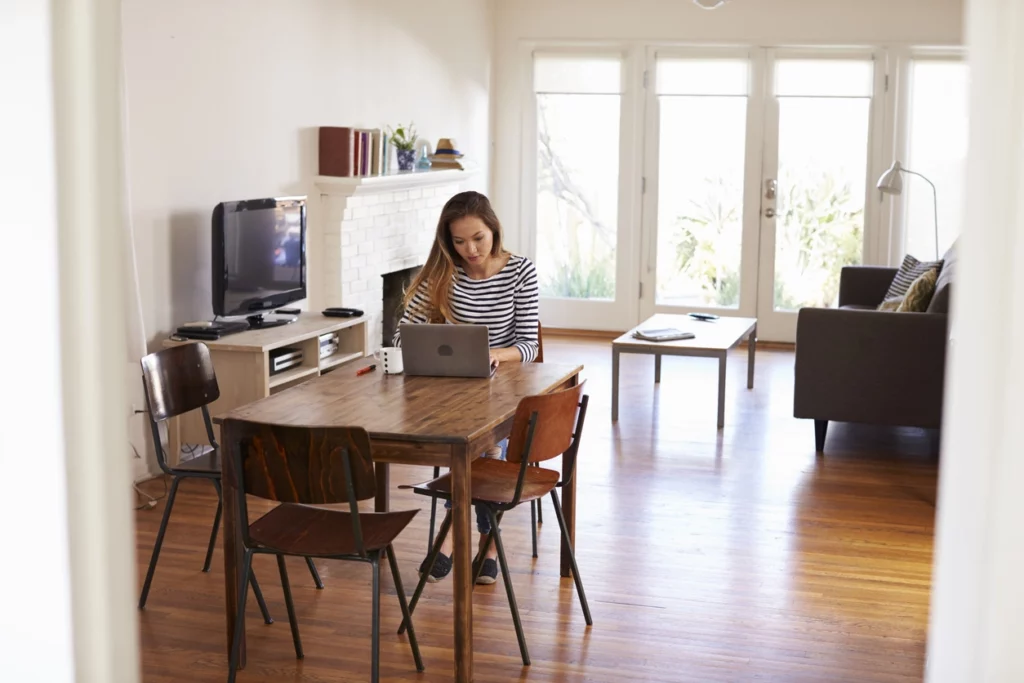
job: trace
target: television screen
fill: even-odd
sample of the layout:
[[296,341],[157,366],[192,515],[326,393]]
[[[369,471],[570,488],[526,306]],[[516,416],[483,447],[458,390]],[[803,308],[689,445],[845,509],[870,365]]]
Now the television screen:
[[214,212],[213,239],[213,307],[216,314],[225,316],[251,314],[277,307],[306,297],[305,264],[306,209],[305,198],[266,199],[221,203]]

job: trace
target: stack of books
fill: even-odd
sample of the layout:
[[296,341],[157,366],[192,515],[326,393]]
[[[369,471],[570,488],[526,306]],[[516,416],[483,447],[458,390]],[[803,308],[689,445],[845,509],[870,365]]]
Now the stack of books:
[[388,144],[388,135],[379,128],[369,129],[350,127],[319,127],[319,174],[325,176],[345,177],[382,175],[389,171],[393,154],[392,146]]

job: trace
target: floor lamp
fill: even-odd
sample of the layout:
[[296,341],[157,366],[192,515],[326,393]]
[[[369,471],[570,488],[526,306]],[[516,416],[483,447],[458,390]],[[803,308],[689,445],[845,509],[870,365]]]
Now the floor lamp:
[[895,160],[890,168],[882,174],[877,183],[877,189],[886,194],[901,195],[903,188],[901,172],[916,175],[922,178],[930,185],[933,192],[933,199],[935,230],[935,241],[936,259],[939,259],[939,242],[937,204],[937,191],[934,184],[925,176],[917,172],[904,168],[899,161]]

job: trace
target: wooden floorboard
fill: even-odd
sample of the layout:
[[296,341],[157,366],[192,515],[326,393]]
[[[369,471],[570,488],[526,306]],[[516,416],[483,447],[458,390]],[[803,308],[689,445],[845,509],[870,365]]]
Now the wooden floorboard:
[[[577,553],[595,624],[586,628],[571,579],[558,579],[558,524],[547,500],[538,560],[530,556],[529,507],[508,514],[502,527],[533,663],[523,668],[501,581],[474,593],[476,681],[699,682],[921,681],[924,661],[937,475],[937,435],[920,430],[831,425],[824,457],[815,456],[813,424],[792,418],[793,353],[769,350],[758,352],[755,390],[746,390],[746,351],[730,355],[724,430],[715,430],[717,363],[707,359],[665,358],[661,386],[654,386],[652,357],[623,355],[620,421],[610,423],[610,345],[606,340],[545,340],[546,361],[583,362],[591,401],[579,462]],[[224,639],[222,558],[219,547],[210,574],[200,572],[217,498],[211,485],[188,481],[180,489],[146,611],[140,613],[145,682],[224,681],[227,668]],[[319,561],[326,588],[317,592],[300,560],[288,560],[306,658],[295,660],[276,566],[271,558],[257,557],[256,569],[276,623],[264,626],[250,598],[248,667],[238,675],[239,683],[365,681],[369,679],[370,571],[366,565]],[[382,606],[382,681],[452,681],[451,581],[429,585],[414,616],[427,671],[417,674],[405,638],[395,635],[400,619],[391,576],[385,572]],[[395,545],[407,591],[411,594],[425,549],[429,512],[423,499],[395,489],[392,508],[424,508]],[[141,586],[163,507],[137,512],[138,577]],[[427,479],[429,469],[393,467],[393,485]],[[163,484],[153,481],[146,490],[161,493]]]

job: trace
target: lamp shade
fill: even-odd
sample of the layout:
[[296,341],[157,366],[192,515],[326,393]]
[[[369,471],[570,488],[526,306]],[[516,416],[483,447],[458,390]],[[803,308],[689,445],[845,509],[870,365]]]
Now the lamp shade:
[[903,183],[901,172],[903,170],[900,162],[896,160],[889,169],[884,172],[879,179],[877,184],[877,188],[884,193],[898,195],[902,193]]

